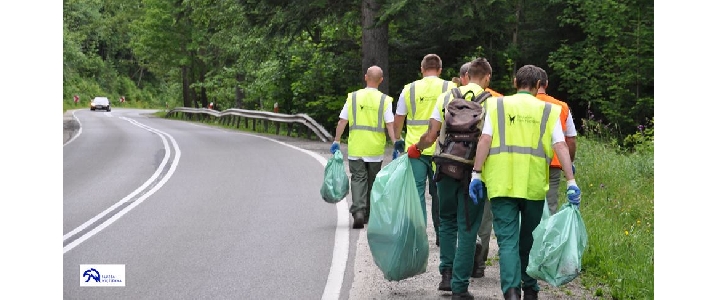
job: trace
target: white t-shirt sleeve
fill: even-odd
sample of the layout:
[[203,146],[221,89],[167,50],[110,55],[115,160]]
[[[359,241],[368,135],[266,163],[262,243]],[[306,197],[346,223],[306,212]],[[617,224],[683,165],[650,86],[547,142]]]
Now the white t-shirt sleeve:
[[565,141],[563,129],[562,131],[561,121],[559,117],[556,122],[554,128],[552,132],[552,144],[554,144],[560,142]]
[[443,94],[438,97],[435,105],[430,118],[438,121],[443,123],[443,119],[441,115],[441,111],[440,111],[443,107]]
[[395,122],[394,121],[394,114],[392,113],[392,109],[391,105],[389,105],[385,108],[384,117],[385,123]]
[[576,137],[577,135],[576,126],[575,128],[575,123],[574,123],[571,111],[569,111],[566,123],[566,129],[565,136],[570,137]]
[[406,102],[404,97],[404,93],[403,90],[399,97],[397,104],[396,113],[398,115],[407,115],[408,110],[406,104]]
[[340,113],[339,118],[342,119],[348,120],[348,105],[349,104],[345,103],[341,112]]
[[491,136],[493,135],[493,130],[491,120],[491,118],[489,114],[486,114],[482,131],[482,134],[485,134]]

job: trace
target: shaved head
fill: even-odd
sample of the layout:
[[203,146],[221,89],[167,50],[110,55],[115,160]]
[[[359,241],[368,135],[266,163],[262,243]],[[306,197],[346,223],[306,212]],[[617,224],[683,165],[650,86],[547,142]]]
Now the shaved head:
[[368,68],[366,73],[365,75],[365,79],[367,83],[368,86],[376,88],[382,82],[383,78],[383,72],[381,68],[375,65]]

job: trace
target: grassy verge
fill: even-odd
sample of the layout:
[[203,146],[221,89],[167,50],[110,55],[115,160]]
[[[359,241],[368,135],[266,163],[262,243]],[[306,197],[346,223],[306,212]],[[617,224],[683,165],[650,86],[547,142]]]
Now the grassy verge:
[[[654,280],[654,165],[652,153],[618,154],[613,147],[603,143],[579,137],[576,163],[577,173],[576,177],[582,192],[581,212],[589,234],[589,245],[583,257],[583,273],[581,277],[583,283],[594,290],[597,296],[609,295],[615,299],[653,299]],[[560,201],[565,203],[565,194]]]

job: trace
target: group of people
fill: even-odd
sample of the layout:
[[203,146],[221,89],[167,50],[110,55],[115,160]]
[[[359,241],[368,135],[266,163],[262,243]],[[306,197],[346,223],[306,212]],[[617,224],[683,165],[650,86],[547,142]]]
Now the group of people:
[[[546,94],[548,75],[543,69],[533,65],[526,65],[517,70],[514,79],[516,95],[504,96],[488,88],[492,73],[491,64],[484,58],[477,58],[460,66],[458,81],[441,80],[442,62],[437,54],[427,54],[421,62],[422,78],[406,85],[400,94],[396,107],[396,114],[392,113],[393,98],[377,90],[384,74],[378,66],[369,67],[365,73],[366,88],[350,93],[340,115],[331,152],[339,151],[341,136],[349,123],[349,132],[347,156],[351,175],[351,208],[354,229],[362,229],[369,219],[371,186],[383,163],[387,133],[396,153],[406,152],[409,157],[425,220],[427,216],[425,195],[427,186],[431,197],[432,218],[440,252],[439,272],[442,276],[437,290],[452,292],[452,299],[475,299],[468,289],[470,277],[483,278],[492,229],[497,237],[501,288],[505,299],[522,299],[538,299],[538,282],[526,274],[529,253],[533,242],[532,232],[540,222],[545,200],[552,214],[556,212],[561,171],[567,180],[567,198],[571,204],[580,205],[580,191],[574,177],[575,140],[576,130],[568,105]],[[473,155],[473,169],[462,179],[442,175],[432,158],[444,147],[445,111],[448,103],[455,99],[455,87],[469,101],[487,91],[492,94],[482,105],[485,114]],[[401,136],[406,123],[406,136]]]

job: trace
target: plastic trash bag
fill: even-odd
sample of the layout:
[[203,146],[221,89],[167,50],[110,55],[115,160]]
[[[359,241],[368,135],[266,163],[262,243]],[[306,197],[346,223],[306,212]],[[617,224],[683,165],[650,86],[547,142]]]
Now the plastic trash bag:
[[587,231],[578,208],[570,203],[566,203],[551,217],[546,201],[541,222],[532,233],[534,239],[530,253],[526,273],[537,280],[542,280],[555,287],[568,283],[577,277],[580,273],[583,253],[587,247],[588,237]]
[[429,252],[428,237],[426,233],[426,223],[424,219],[419,197],[408,156],[404,154],[383,167],[377,175],[373,185],[370,197],[370,216],[367,229],[367,239],[375,263],[384,274],[384,278],[390,281],[398,281],[418,275],[426,272]]
[[336,151],[333,155],[333,157],[329,159],[325,167],[324,174],[324,180],[320,190],[320,193],[324,201],[328,203],[335,203],[339,202],[346,197],[349,191],[349,179],[346,172],[343,160],[343,155],[341,151]]

